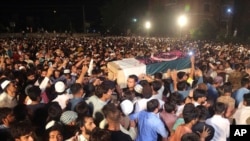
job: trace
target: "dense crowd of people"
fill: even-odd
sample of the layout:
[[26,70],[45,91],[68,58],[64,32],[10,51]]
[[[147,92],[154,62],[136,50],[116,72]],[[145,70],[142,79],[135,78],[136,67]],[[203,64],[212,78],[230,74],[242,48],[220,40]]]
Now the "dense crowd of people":
[[[6,38],[0,39],[0,135],[0,140],[15,141],[93,141],[155,141],[159,140],[168,141],[224,141],[229,140],[230,124],[245,125],[250,124],[250,50],[247,45],[218,43],[210,41],[195,41],[166,38],[120,37],[80,37],[48,38]],[[115,74],[114,78],[108,78],[108,72],[107,63],[112,61],[121,60],[125,58],[150,57],[152,53],[171,51],[180,51],[184,53],[190,53],[190,68],[188,72],[167,69],[165,73],[159,72],[152,75],[145,74],[137,75],[131,74],[127,79],[127,88],[120,88],[116,81],[120,77]]]

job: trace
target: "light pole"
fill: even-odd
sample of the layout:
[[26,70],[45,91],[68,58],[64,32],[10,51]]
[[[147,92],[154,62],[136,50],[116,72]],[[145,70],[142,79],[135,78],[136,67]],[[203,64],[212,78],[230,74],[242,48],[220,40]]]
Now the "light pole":
[[180,39],[182,35],[182,29],[185,25],[186,27],[187,21],[187,17],[185,15],[181,15],[178,19],[178,22],[177,20],[179,27],[180,25]]

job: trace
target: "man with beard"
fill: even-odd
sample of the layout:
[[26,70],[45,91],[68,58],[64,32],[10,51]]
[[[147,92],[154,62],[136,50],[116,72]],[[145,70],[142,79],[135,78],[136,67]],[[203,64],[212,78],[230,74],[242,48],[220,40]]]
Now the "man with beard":
[[0,107],[5,107],[12,108],[16,106],[18,104],[17,99],[16,93],[17,89],[15,83],[9,80],[5,80],[1,83],[1,87],[4,91],[4,92],[0,94]]
[[206,95],[207,97],[207,92],[204,90],[199,89],[195,89],[193,93],[193,103],[195,107],[199,105],[201,105],[205,104],[207,98]]
[[77,138],[78,138],[77,141],[89,141],[90,136],[92,132],[92,131],[96,126],[92,117],[87,115],[86,116],[82,116],[84,117],[78,119],[77,124],[79,128],[81,133],[80,134]]

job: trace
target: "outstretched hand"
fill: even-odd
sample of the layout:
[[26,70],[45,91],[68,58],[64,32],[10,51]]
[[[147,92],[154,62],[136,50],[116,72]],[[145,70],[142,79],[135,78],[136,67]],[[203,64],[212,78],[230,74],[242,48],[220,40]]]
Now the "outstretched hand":
[[198,132],[197,130],[197,132],[200,136],[201,139],[204,139],[210,135],[210,131],[207,127],[206,129],[204,125],[203,130],[202,132]]

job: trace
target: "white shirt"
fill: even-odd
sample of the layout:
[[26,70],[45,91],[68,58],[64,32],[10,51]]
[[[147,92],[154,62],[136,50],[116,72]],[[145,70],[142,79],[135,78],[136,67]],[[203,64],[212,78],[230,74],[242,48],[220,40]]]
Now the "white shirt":
[[16,106],[17,104],[17,99],[14,97],[12,97],[5,92],[4,92],[0,94],[0,107],[5,107],[12,108]]
[[[135,113],[142,111],[147,109],[147,102],[153,99],[157,99],[154,95],[149,98],[148,99],[144,98],[143,98],[139,100],[134,104],[136,104],[135,109]],[[163,100],[159,99],[158,99],[160,106],[160,108],[163,108],[164,102]]]
[[94,95],[92,96],[87,100],[86,101],[87,104],[93,106],[93,115],[92,115],[95,119],[95,114],[99,112],[102,113],[102,108],[109,102],[105,102],[98,98],[98,97]]
[[233,116],[234,120],[235,118],[236,124],[237,125],[247,125],[246,121],[248,117],[249,119],[250,115],[250,106],[242,106],[242,107],[237,109]]
[[82,135],[78,135],[77,140],[78,141],[89,141]]
[[214,116],[206,120],[206,123],[210,125],[214,128],[215,132],[214,131],[214,136],[211,141],[226,141],[229,136],[230,132],[230,123],[228,119],[221,117],[223,116],[218,115],[214,115]]
[[64,109],[65,109],[67,104],[68,100],[73,98],[73,95],[71,94],[66,93],[64,94],[59,95],[52,101],[54,102],[58,102],[61,108]]
[[156,92],[158,92],[157,97],[157,98],[162,100],[163,96],[163,92],[165,88],[163,84],[162,87]]
[[194,101],[193,103],[195,107],[199,106],[200,104],[199,103]]

